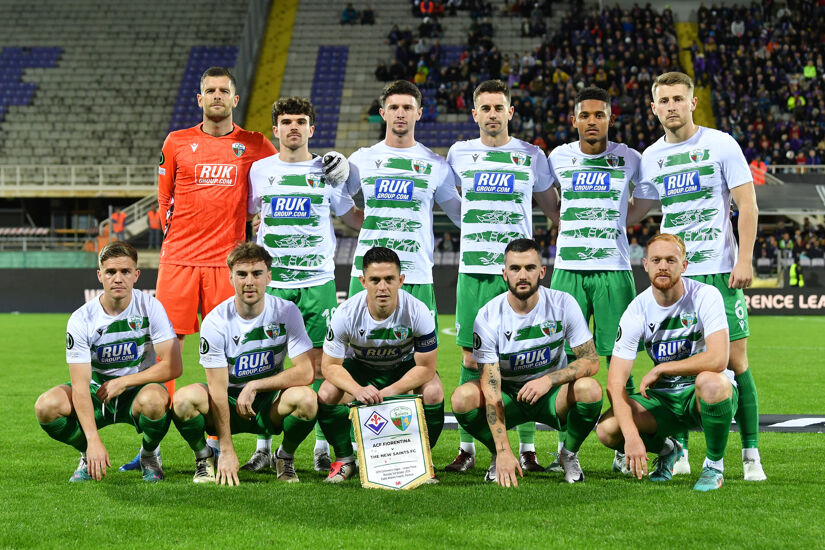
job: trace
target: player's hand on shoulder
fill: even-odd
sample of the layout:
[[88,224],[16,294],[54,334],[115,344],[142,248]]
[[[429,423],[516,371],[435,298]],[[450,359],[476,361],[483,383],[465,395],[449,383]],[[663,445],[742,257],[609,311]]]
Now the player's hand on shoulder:
[[624,450],[626,463],[631,472],[636,478],[641,479],[648,474],[648,458],[646,449],[641,437],[637,436],[626,437]]
[[108,453],[101,440],[94,442],[88,442],[86,453],[87,465],[89,475],[97,481],[101,481],[106,475],[106,468],[111,466]]
[[354,393],[353,397],[358,401],[364,404],[376,404],[382,402],[382,397],[379,391],[372,384],[367,386],[364,386]]
[[323,171],[326,181],[336,187],[347,182],[349,176],[350,168],[349,163],[346,157],[337,151],[330,151],[323,156]]
[[547,376],[542,376],[542,377],[532,380],[524,384],[517,394],[517,400],[533,405],[547,393],[552,388],[552,383]]
[[[496,458],[496,480],[497,484],[503,487],[518,487],[518,478],[523,477],[523,473],[519,463],[512,451],[499,452]],[[518,477],[515,474],[518,473]]]
[[227,449],[219,454],[216,475],[216,484],[221,485],[235,486],[239,485],[239,481],[237,473],[239,468],[239,464],[236,453],[232,450]]

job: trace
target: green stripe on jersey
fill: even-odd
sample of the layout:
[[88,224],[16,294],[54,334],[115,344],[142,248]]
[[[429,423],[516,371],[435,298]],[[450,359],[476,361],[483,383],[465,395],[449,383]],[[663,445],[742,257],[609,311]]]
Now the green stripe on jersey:
[[619,218],[620,212],[616,210],[601,208],[567,208],[561,216],[561,220],[570,221],[600,221],[615,220]]
[[529,173],[516,171],[506,170],[496,170],[470,170],[462,172],[461,175],[466,178],[473,178],[476,173],[499,173],[512,175],[515,180],[525,181],[529,181]]
[[462,263],[466,266],[478,265],[481,266],[489,266],[491,265],[504,266],[504,254],[500,253],[481,251],[473,251],[471,252],[464,252],[462,255]]
[[[266,332],[263,326],[253,329],[245,334],[241,342],[243,344],[253,341],[261,341],[270,339],[270,336],[266,334]],[[286,328],[284,324],[278,324],[278,334],[274,335],[275,336],[286,335]],[[234,360],[233,362],[230,364],[234,364]]]
[[693,150],[695,151],[681,153],[668,156],[664,164],[665,167],[676,166],[702,161],[710,160],[710,154],[708,149],[702,150]]
[[701,263],[706,261],[717,256],[717,252],[710,250],[706,250],[702,251],[698,251],[688,254],[687,259],[690,263]]
[[564,191],[562,195],[563,199],[571,200],[576,199],[608,199],[616,201],[620,199],[621,195],[621,190],[611,190],[609,191],[600,192],[594,191],[582,191],[578,192],[574,191]]
[[613,240],[617,239],[621,234],[620,230],[613,228],[605,228],[586,227],[562,231],[560,234],[574,238],[610,239]]
[[101,345],[92,345],[90,349],[94,352],[101,347],[108,346],[121,343],[130,342],[134,342],[138,346],[144,345],[149,339],[149,334],[144,334],[140,336],[135,338],[126,338],[100,344]]
[[371,177],[363,178],[362,185],[375,185],[378,179],[402,179],[409,180],[413,182],[415,188],[426,189],[430,186],[426,180],[418,178],[405,177],[393,176],[375,176]]
[[500,201],[513,202],[517,204],[522,204],[524,201],[524,194],[520,192],[506,193],[480,193],[472,191],[464,193],[463,198],[469,201],[479,201],[483,200],[492,201]]
[[608,161],[607,157],[592,158],[588,158],[582,159],[582,166],[593,167],[614,168],[618,166],[620,167],[626,165],[625,159],[622,155],[617,157],[613,157],[614,162],[611,165]]
[[312,183],[307,179],[311,176],[307,174],[297,174],[295,175],[284,175],[279,181],[275,182],[273,179],[272,185],[303,187],[309,187],[317,189],[325,188],[325,179],[322,175],[312,176]]
[[[281,353],[286,348],[286,343],[282,343],[274,346],[254,349],[252,350],[247,350],[234,357],[227,357],[227,361],[228,365],[235,365],[238,359],[242,356],[248,354],[262,352],[271,351],[274,357]],[[258,329],[254,329],[247,334],[247,336],[258,330],[263,331],[263,327],[259,327]],[[262,340],[266,338],[255,338],[255,340]],[[246,338],[242,343],[247,342]],[[281,325],[282,328],[285,325]],[[272,375],[272,373],[267,375]]]
[[472,209],[467,211],[462,220],[463,222],[470,223],[497,224],[497,225],[508,224],[516,224],[521,222],[524,218],[524,214],[502,211],[495,211]]
[[599,260],[609,258],[618,255],[617,249],[603,248],[579,247],[562,247],[559,251],[559,255],[563,260],[570,261],[576,261]]
[[[140,326],[133,320],[125,319],[115,321],[108,326],[105,334],[111,334],[121,332],[128,332],[145,328],[149,328],[149,321],[148,317],[141,317]],[[130,322],[135,323],[135,326],[130,326]]]
[[327,257],[317,254],[304,254],[302,255],[283,255],[273,257],[273,262],[282,267],[315,267],[321,265]]
[[[519,341],[532,339],[545,338],[551,335],[562,331],[562,326],[561,322],[555,321],[549,321],[539,325],[535,325],[519,329],[515,337],[515,341]],[[563,339],[547,345],[553,348],[557,347],[563,343]],[[543,331],[547,329],[547,333]],[[542,348],[546,346],[538,346]]]
[[408,219],[377,216],[367,216],[363,222],[362,229],[369,229],[373,230],[414,232],[420,229],[422,225],[420,222]]
[[264,237],[264,244],[271,248],[292,248],[290,249],[301,248],[314,247],[318,245],[323,241],[323,237],[318,235],[286,235],[266,234]]
[[654,183],[662,184],[666,178],[672,176],[680,174],[689,173],[698,170],[700,176],[707,176],[715,174],[715,169],[713,165],[707,165],[705,166],[698,167],[687,169],[685,169],[670,173],[661,175],[652,179]]
[[698,191],[669,197],[662,197],[661,202],[662,206],[668,206],[679,203],[689,202],[695,200],[712,198],[713,192],[712,188],[708,187],[709,188],[703,188]]
[[429,175],[432,171],[432,164],[427,162],[403,158],[388,158],[383,164],[384,168],[404,170],[411,171],[420,174]]
[[384,247],[399,251],[410,252],[417,252],[421,247],[420,241],[413,239],[383,238],[378,238],[374,239],[365,239],[360,242],[369,248],[378,247]]
[[[401,260],[401,269],[402,273],[410,270],[414,268],[415,264],[413,261]],[[354,267],[358,270],[363,270],[363,256],[356,256],[354,259]],[[392,250],[397,250],[396,248]]]
[[491,151],[486,153],[485,157],[481,160],[492,162],[509,164],[513,164],[521,166],[531,166],[531,157],[525,153],[521,152]]
[[690,210],[679,212],[666,214],[664,220],[663,227],[668,228],[682,226],[709,221],[713,219],[718,212],[718,209],[703,209],[699,210]]
[[[556,349],[564,344],[564,339],[561,338],[556,341],[517,351],[510,354],[501,354],[501,359],[509,361],[512,356],[527,353],[532,351],[539,350],[546,348],[552,349]],[[538,328],[537,326],[535,327],[527,327],[520,329],[519,333],[524,330],[528,330],[531,328]],[[535,338],[543,338],[546,336],[540,332],[540,336],[536,336]],[[529,339],[534,339],[532,338],[522,338],[522,340]],[[546,366],[541,368],[548,368]]]
[[[388,328],[374,328],[367,334],[366,338],[374,340],[397,340],[401,338],[406,331],[406,336],[411,335],[411,328],[398,325],[398,327]],[[398,329],[398,335],[396,332]]]
[[415,199],[407,201],[401,200],[380,199],[368,198],[365,205],[372,208],[399,208],[410,209],[414,211],[421,211],[421,201]]
[[305,280],[317,275],[317,271],[307,270],[299,270],[288,268],[277,267],[273,266],[271,269],[272,280],[278,282],[292,282]]
[[508,243],[515,239],[527,237],[525,235],[517,232],[509,231],[505,232],[491,231],[485,231],[481,232],[471,233],[463,236],[462,240],[469,242],[485,242]]
[[311,216],[304,218],[272,218],[265,216],[263,220],[265,225],[270,227],[283,226],[304,226],[308,225],[313,226],[318,226],[320,222],[320,216]]
[[716,240],[721,234],[721,229],[717,228],[705,228],[693,231],[684,231],[677,234],[684,242],[711,241]]

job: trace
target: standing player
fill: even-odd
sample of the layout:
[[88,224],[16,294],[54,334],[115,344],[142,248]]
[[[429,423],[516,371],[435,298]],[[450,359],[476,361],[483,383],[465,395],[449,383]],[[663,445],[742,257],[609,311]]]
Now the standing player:
[[[634,192],[634,196],[647,201],[661,200],[663,215],[661,231],[679,235],[686,245],[689,264],[685,275],[714,286],[722,293],[729,325],[730,347],[730,369],[735,373],[740,399],[736,416],[743,447],[742,453],[745,481],[761,481],[766,479],[758,450],[759,421],[757,392],[747,359],[748,316],[742,289],[750,286],[753,277],[752,258],[758,218],[758,211],[751,172],[739,146],[731,136],[713,129],[697,126],[692,119],[697,104],[692,79],[683,73],[671,72],[659,76],[652,85],[652,109],[664,128],[665,135],[647,149],[642,156],[641,183]],[[730,198],[738,206],[738,250],[730,218]],[[686,456],[677,466],[676,473],[690,473]],[[683,437],[686,445],[687,433]]]
[[339,483],[353,476],[356,471],[350,438],[351,424],[346,403],[354,399],[366,404],[380,403],[384,397],[414,392],[422,395],[424,412],[431,448],[435,446],[444,424],[443,387],[436,371],[437,345],[435,322],[426,304],[401,289],[406,277],[401,272],[401,261],[395,252],[385,247],[374,247],[363,255],[363,274],[359,280],[365,289],[342,304],[333,316],[323,349],[322,368],[325,379],[318,393],[319,408],[318,419],[336,454],[336,461],[332,464],[326,482]]
[[[561,221],[551,288],[566,292],[574,297],[588,323],[593,320],[595,344],[599,355],[606,356],[608,366],[620,317],[636,294],[630,263],[626,230],[629,200],[633,184],[638,182],[641,154],[625,145],[608,141],[608,131],[614,120],[609,94],[596,86],[582,89],[575,100],[571,122],[578,132],[579,141],[556,147],[548,157],[551,177],[560,191],[561,201],[552,214]],[[625,459],[617,453],[613,469],[621,469]],[[633,393],[632,376],[628,381],[628,392]],[[556,462],[548,468],[555,470]],[[559,449],[563,441],[560,433]]]
[[[693,489],[701,491],[716,490],[723,484],[723,458],[738,397],[732,372],[728,369],[728,325],[721,293],[712,286],[681,277],[688,265],[684,243],[679,237],[664,233],[649,240],[644,265],[652,285],[635,299],[622,316],[608,374],[607,392],[613,408],[604,415],[597,428],[598,437],[608,447],[624,451],[628,467],[639,480],[647,473],[647,451],[658,452],[657,468],[650,476],[651,481],[670,481],[674,465],[683,453],[681,442],[668,436],[699,426],[704,431],[707,448],[702,474]],[[625,387],[641,341],[655,365],[642,379],[639,393],[628,396]]]
[[[211,67],[202,74],[197,102],[203,111],[203,121],[194,127],[169,133],[163,145],[159,166],[158,192],[159,212],[164,234],[159,263],[156,297],[164,304],[183,350],[185,335],[198,332],[198,310],[203,318],[213,307],[233,294],[224,260],[235,244],[245,240],[247,189],[247,172],[254,161],[277,153],[271,142],[258,132],[246,131],[233,123],[232,114],[239,101],[234,76],[224,67]],[[134,469],[134,460],[120,469]],[[174,385],[169,388],[170,394],[174,392]]]
[[[478,378],[478,367],[473,356],[473,325],[477,312],[489,300],[508,289],[501,275],[506,244],[518,238],[532,238],[532,202],[534,198],[545,213],[551,217],[555,194],[550,188],[550,177],[544,153],[538,147],[509,136],[508,123],[515,109],[510,103],[510,89],[498,79],[481,83],[474,91],[472,114],[480,129],[480,139],[458,142],[451,147],[447,159],[460,179],[462,190],[462,218],[456,314],[457,343],[462,349],[460,384]],[[535,425],[531,422],[518,428],[520,443],[520,465],[528,471],[543,471],[536,458],[534,442]],[[475,446],[472,437],[460,427],[460,453],[445,470],[459,472],[474,467]]]
[[387,84],[382,91],[380,112],[387,125],[385,139],[372,147],[360,149],[350,156],[349,193],[354,196],[360,188],[363,193],[365,205],[364,220],[355,254],[349,293],[351,297],[363,289],[359,279],[363,265],[363,254],[372,247],[386,247],[396,252],[401,262],[401,269],[405,276],[404,289],[427,305],[437,325],[437,315],[432,275],[434,242],[433,229],[433,200],[439,205],[456,225],[460,226],[460,201],[453,172],[444,159],[416,141],[414,135],[415,123],[422,116],[421,93],[415,85],[401,80]]
[[[518,485],[516,473],[523,471],[511,449],[506,432],[508,427],[529,421],[539,421],[566,433],[559,455],[567,483],[584,482],[584,476],[577,457],[579,448],[598,420],[602,404],[602,388],[592,376],[598,371],[599,361],[587,323],[572,296],[539,285],[547,267],[542,266],[539,246],[531,239],[519,238],[506,245],[503,275],[508,291],[492,299],[479,311],[474,324],[474,355],[481,371],[480,380],[472,380],[457,387],[450,400],[458,423],[490,449],[492,460],[484,481],[495,482],[502,486]],[[568,364],[564,349],[565,342],[572,347],[576,359]]]
[[[313,389],[317,392],[323,379],[321,373],[321,354],[328,323],[337,306],[337,300],[334,277],[336,240],[330,215],[331,211],[353,229],[360,229],[364,213],[357,208],[343,186],[333,187],[323,175],[323,159],[310,153],[308,143],[314,132],[315,111],[311,102],[305,98],[291,97],[277,100],[272,107],[273,133],[280,143],[280,153],[253,163],[249,173],[249,189],[248,214],[262,213],[262,222],[257,234],[257,242],[273,255],[272,277],[266,292],[293,302],[300,310],[313,347],[309,352],[315,375]],[[320,429],[316,425],[315,470],[328,472],[330,463],[328,446]],[[257,471],[270,465],[269,438],[258,439],[259,448],[249,463],[262,464],[261,468],[249,468]]]
[[98,280],[103,284],[103,293],[74,312],[67,325],[66,357],[69,365],[71,382],[53,388],[39,396],[35,405],[38,422],[50,437],[74,447],[82,453],[79,465],[70,481],[102,480],[110,463],[108,452],[99,435],[99,429],[114,423],[128,423],[144,436],[139,456],[139,466],[145,481],[156,482],[164,478],[157,449],[169,426],[169,396],[162,384],[179,376],[182,370],[179,346],[161,302],[133,288],[141,272],[137,268],[137,251],[128,243],[115,241],[106,245],[99,254]]
[[[290,302],[266,294],[266,288],[270,279],[271,257],[263,248],[253,243],[244,243],[237,246],[226,259],[235,295],[218,305],[204,318],[201,333],[200,360],[206,371],[207,384],[197,383],[181,388],[174,396],[173,417],[177,428],[196,454],[195,483],[215,482],[219,484],[238,485],[238,461],[232,441],[232,433],[276,434],[284,431],[284,441],[274,455],[277,479],[288,482],[299,482],[294,467],[294,451],[312,430],[317,412],[316,394],[306,385],[312,381],[312,367],[309,352],[312,348],[297,307]],[[215,453],[206,443],[204,431],[219,437],[221,452],[216,464]],[[288,354],[294,367],[284,370],[283,364]]]

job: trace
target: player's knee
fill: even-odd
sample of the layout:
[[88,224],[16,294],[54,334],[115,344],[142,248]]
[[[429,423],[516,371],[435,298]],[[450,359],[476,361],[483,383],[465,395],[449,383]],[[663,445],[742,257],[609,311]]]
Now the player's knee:
[[317,416],[318,402],[316,394],[311,388],[305,387],[296,387],[289,390],[296,390],[294,398],[295,408],[292,414],[295,416],[304,420],[311,420]]
[[586,377],[575,380],[574,387],[574,395],[577,402],[584,402],[586,403],[599,401],[602,397],[602,388],[598,381],[590,377]]
[[468,384],[464,384],[457,387],[451,396],[451,408],[453,412],[462,413],[466,413],[473,409],[475,404],[473,398],[473,392],[475,389]]
[[444,401],[444,396],[442,384],[440,379],[437,374],[429,381],[422,386],[421,390],[423,403],[427,405],[432,405],[440,403]]
[[608,411],[605,415],[599,422],[596,428],[597,437],[603,445],[613,448],[621,441],[620,432],[618,422],[614,416],[612,416],[612,412]]
[[176,390],[173,398],[172,409],[174,416],[182,420],[189,420],[197,415],[199,411],[197,405],[200,397],[205,391],[200,384],[192,384]]
[[342,392],[328,381],[324,381],[318,391],[317,398],[319,404],[332,405],[337,404],[341,397]]
[[169,398],[168,394],[163,386],[159,384],[151,384],[144,387],[140,390],[135,398],[133,405],[133,413],[137,415],[143,415],[152,420],[156,420],[162,417],[168,409],[169,402]]
[[71,404],[65,392],[59,388],[52,388],[39,396],[35,403],[35,412],[38,422],[46,424],[53,421],[61,417],[71,415]]
[[732,395],[730,380],[723,374],[705,371],[698,374],[696,380],[696,396],[709,403],[715,403],[728,398]]

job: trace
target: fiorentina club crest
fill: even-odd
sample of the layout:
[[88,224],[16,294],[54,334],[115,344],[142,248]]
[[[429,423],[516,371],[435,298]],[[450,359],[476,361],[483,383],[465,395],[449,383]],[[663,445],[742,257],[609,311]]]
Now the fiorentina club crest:
[[264,331],[268,338],[273,339],[280,335],[280,324],[268,324],[264,326]]
[[322,179],[320,175],[307,174],[306,179],[307,185],[311,187],[311,188],[315,188],[319,187],[322,183]]
[[695,325],[697,321],[697,317],[696,313],[684,313],[684,312],[680,314],[680,320],[683,327],[688,329]]
[[616,168],[619,164],[619,160],[617,156],[612,154],[608,154],[605,158],[607,165],[611,168]]
[[704,151],[700,149],[692,150],[689,154],[690,160],[695,163],[697,163],[705,159]]
[[404,431],[410,426],[412,418],[412,410],[407,407],[396,407],[391,412],[391,418],[392,422],[399,430]]
[[511,163],[521,166],[525,165],[527,160],[527,155],[522,152],[515,152],[511,153]]
[[545,321],[539,326],[542,332],[545,336],[549,337],[555,334],[557,330],[557,321]]
[[246,148],[244,144],[239,142],[236,142],[232,144],[232,149],[236,157],[240,157],[245,152]]
[[142,328],[143,321],[142,317],[138,316],[128,317],[127,321],[128,325],[131,330],[137,330]]
[[430,167],[429,163],[419,160],[414,160],[410,163],[414,171],[419,174],[425,174]]
[[386,419],[377,412],[373,411],[369,416],[367,420],[364,424],[364,426],[376,435],[379,435],[384,428],[388,423]]
[[409,335],[410,329],[404,326],[398,326],[393,329],[394,336],[395,334],[396,339],[401,340],[406,340]]

